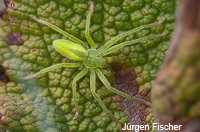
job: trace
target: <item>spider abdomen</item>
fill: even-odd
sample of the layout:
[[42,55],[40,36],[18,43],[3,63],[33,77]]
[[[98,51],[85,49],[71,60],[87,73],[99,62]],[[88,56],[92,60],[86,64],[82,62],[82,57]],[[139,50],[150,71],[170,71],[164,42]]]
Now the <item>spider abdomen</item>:
[[86,55],[87,52],[85,48],[80,45],[68,40],[58,39],[59,40],[54,40],[53,43],[54,48],[60,53],[64,56],[72,60],[79,61],[83,61],[85,59]]
[[105,64],[105,60],[99,51],[92,49],[90,50],[88,50],[86,58],[84,62],[85,66],[89,67],[90,68],[100,68],[104,66]]

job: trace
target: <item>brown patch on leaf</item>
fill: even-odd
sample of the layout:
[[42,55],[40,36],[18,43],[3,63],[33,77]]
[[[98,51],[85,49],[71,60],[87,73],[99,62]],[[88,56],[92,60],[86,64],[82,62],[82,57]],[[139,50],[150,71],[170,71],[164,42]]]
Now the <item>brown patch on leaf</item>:
[[[118,71],[117,70],[115,74],[116,80],[116,87],[118,90],[123,92],[129,95],[130,96],[137,98],[140,98],[145,100],[150,101],[150,93],[149,95],[150,89],[148,88],[145,89],[141,92],[144,94],[140,95],[138,94],[139,86],[139,85],[136,80],[137,75],[136,74],[134,70],[134,68],[129,68],[124,70]],[[130,120],[130,123],[133,125],[144,125],[149,124],[145,121],[150,112],[150,110],[151,108],[145,104],[130,100],[130,99],[123,98],[122,104],[124,105],[125,109],[125,111]],[[118,95],[118,98],[122,97]],[[115,67],[114,69],[116,69]]]
[[36,49],[32,49],[31,52],[33,52],[38,51]]
[[14,2],[10,2],[9,5],[11,8],[15,8],[15,3]]
[[118,89],[119,90],[126,93],[131,96],[133,96],[137,94],[138,92],[139,86],[135,79],[136,77],[136,75],[133,69],[134,68],[129,68],[131,69],[122,70],[124,71],[119,71],[115,73],[116,81],[116,82]]
[[8,0],[4,0],[4,3],[6,7],[10,8],[15,9],[15,3],[12,1]]
[[10,0],[4,0],[4,3],[7,8],[10,2]]
[[123,100],[124,100],[121,96],[117,94],[118,95],[113,96],[112,98],[113,102],[117,103],[118,109],[122,111],[125,111],[126,108],[125,107],[123,104]]
[[3,83],[8,83],[10,80],[8,76],[6,75],[5,71],[1,65],[0,66],[0,81],[5,82]]
[[0,18],[4,18],[6,13],[6,8],[4,8],[0,10]]
[[6,42],[10,45],[23,45],[24,41],[21,37],[22,37],[22,34],[19,32],[13,32],[15,33],[11,33],[6,39]]
[[8,17],[10,18],[8,18],[10,23],[16,24],[20,24],[21,22],[21,20],[11,16]]
[[112,66],[114,70],[115,71],[119,71],[123,69],[124,64],[120,63],[113,62],[112,65]]

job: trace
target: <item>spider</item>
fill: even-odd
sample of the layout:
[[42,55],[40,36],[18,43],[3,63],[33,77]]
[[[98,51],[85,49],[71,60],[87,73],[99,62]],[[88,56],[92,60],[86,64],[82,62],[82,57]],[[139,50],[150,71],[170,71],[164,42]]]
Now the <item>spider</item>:
[[90,8],[86,20],[85,32],[85,36],[89,44],[89,45],[82,41],[78,38],[66,32],[52,24],[43,20],[39,19],[33,15],[30,15],[31,18],[39,23],[46,25],[56,31],[67,37],[69,40],[58,39],[53,41],[53,46],[59,53],[68,58],[75,61],[80,61],[76,63],[60,63],[46,68],[32,75],[28,75],[22,79],[30,79],[35,77],[39,75],[50,71],[57,68],[64,67],[69,67],[73,68],[77,67],[84,66],[84,69],[77,74],[74,78],[72,82],[72,87],[73,99],[75,106],[76,113],[75,114],[74,119],[77,119],[79,114],[79,108],[77,99],[76,88],[76,82],[86,75],[90,71],[90,86],[92,94],[102,108],[117,124],[120,130],[122,130],[122,127],[119,121],[106,107],[103,102],[95,91],[96,91],[96,74],[101,81],[109,90],[126,98],[149,105],[151,105],[151,103],[139,98],[134,98],[124,93],[119,91],[110,85],[110,84],[106,77],[109,73],[103,69],[106,63],[110,63],[112,61],[111,57],[105,57],[108,55],[124,47],[125,46],[135,44],[144,40],[149,39],[153,39],[161,37],[166,35],[170,32],[163,32],[162,34],[152,35],[129,41],[124,42],[116,45],[114,45],[120,38],[125,37],[136,32],[141,30],[145,28],[149,28],[154,27],[159,25],[165,21],[165,19],[161,19],[159,22],[141,26],[126,32],[120,34],[108,41],[104,45],[97,49],[94,42],[89,34],[90,21],[94,10],[94,2],[91,2]]

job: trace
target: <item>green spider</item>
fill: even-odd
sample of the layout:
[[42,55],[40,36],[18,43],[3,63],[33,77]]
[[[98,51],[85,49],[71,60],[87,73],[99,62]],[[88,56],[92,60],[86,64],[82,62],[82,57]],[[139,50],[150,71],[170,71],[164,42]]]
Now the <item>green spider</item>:
[[98,102],[102,108],[117,124],[120,130],[122,130],[121,124],[117,118],[113,115],[109,111],[106,107],[103,102],[95,91],[96,91],[96,74],[102,82],[109,90],[126,98],[149,105],[152,104],[142,99],[130,97],[130,96],[124,93],[119,91],[111,86],[106,77],[108,74],[103,68],[107,61],[109,64],[112,60],[111,57],[105,57],[108,55],[124,47],[125,46],[135,44],[144,40],[149,39],[153,39],[161,37],[166,35],[169,33],[168,31],[161,34],[153,35],[144,37],[134,40],[121,43],[113,46],[120,38],[125,37],[136,32],[141,30],[145,28],[149,28],[154,27],[159,25],[165,21],[165,19],[161,19],[159,22],[141,26],[126,32],[120,34],[113,38],[107,42],[101,47],[97,49],[95,48],[95,44],[89,34],[90,20],[94,10],[94,2],[91,2],[90,10],[87,16],[86,21],[85,36],[91,48],[89,48],[87,44],[74,36],[66,32],[52,24],[43,20],[39,19],[32,15],[30,15],[31,18],[40,23],[46,25],[56,31],[69,38],[72,41],[66,40],[61,39],[53,41],[53,46],[59,53],[68,58],[75,61],[81,61],[76,63],[60,63],[46,68],[32,75],[28,75],[22,79],[30,79],[35,77],[39,75],[50,71],[57,68],[64,67],[79,67],[83,65],[86,67],[76,75],[73,80],[72,83],[73,99],[75,106],[76,113],[75,114],[74,119],[77,119],[79,114],[79,109],[76,92],[76,82],[79,80],[89,72],[90,72],[90,86],[92,94]]

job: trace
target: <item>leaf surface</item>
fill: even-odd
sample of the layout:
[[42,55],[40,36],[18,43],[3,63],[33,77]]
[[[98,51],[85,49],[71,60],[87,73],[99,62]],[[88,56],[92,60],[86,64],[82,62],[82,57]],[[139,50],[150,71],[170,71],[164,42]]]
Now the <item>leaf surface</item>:
[[[77,82],[78,88],[78,102],[80,109],[80,113],[77,120],[72,120],[75,113],[74,104],[72,100],[72,94],[71,83],[75,75],[81,71],[83,67],[77,68],[60,68],[42,75],[30,80],[23,80],[23,77],[37,72],[54,64],[65,62],[72,62],[58,53],[52,46],[52,41],[56,39],[67,39],[60,34],[52,30],[48,27],[38,23],[30,18],[30,13],[57,26],[71,34],[86,42],[85,35],[85,22],[91,1],[83,0],[60,0],[56,1],[52,0],[16,0],[10,1],[5,0],[6,8],[1,10],[0,29],[0,63],[2,71],[0,74],[0,131],[13,131],[17,132],[28,131],[54,132],[81,131],[95,132],[100,131],[118,131],[117,125],[101,108],[96,100],[92,96],[89,86],[89,75]],[[135,45],[127,46],[111,55],[115,62],[106,66],[107,69],[112,71],[113,76],[108,79],[113,83],[114,72],[112,66],[118,69],[118,64],[122,65],[122,69],[133,67],[136,75],[135,82],[140,86],[135,94],[140,94],[147,88],[151,89],[157,72],[161,65],[169,44],[169,40],[173,33],[174,19],[174,12],[177,1],[173,0],[116,0],[95,0],[95,8],[90,27],[90,34],[94,41],[98,46],[102,45],[113,37],[123,32],[130,30],[139,26],[159,21],[162,18],[166,18],[166,22],[159,26],[149,29],[145,29],[121,39],[118,43],[138,38],[149,35],[161,33],[168,30],[170,34],[161,38],[144,41]],[[122,124],[126,123],[131,117],[119,108],[120,101],[115,98],[114,94],[106,89],[97,78],[97,92],[109,110],[119,119]]]

